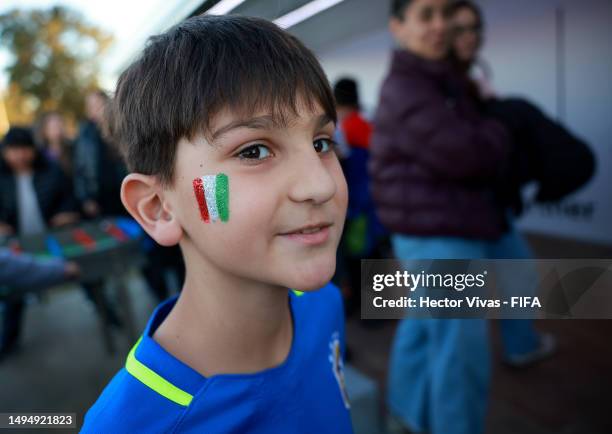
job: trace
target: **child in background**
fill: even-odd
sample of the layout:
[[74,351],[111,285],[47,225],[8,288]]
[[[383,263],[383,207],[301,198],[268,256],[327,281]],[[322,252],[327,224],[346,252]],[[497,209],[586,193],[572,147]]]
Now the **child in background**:
[[375,213],[375,208],[369,190],[369,178],[367,168],[369,157],[369,149],[372,126],[360,112],[359,93],[357,83],[353,78],[343,77],[336,82],[333,89],[337,108],[338,120],[338,127],[341,139],[346,143],[348,149],[343,160],[343,167],[348,186],[349,196],[346,225],[342,240],[341,250],[347,276],[340,276],[348,286],[342,285],[346,295],[346,311],[348,316],[360,310],[361,279],[361,259],[379,257],[385,231]]
[[347,188],[333,145],[336,115],[332,92],[317,59],[297,39],[266,20],[236,16],[196,16],[151,39],[141,56],[121,75],[110,111],[110,132],[121,147],[131,172],[121,186],[124,206],[154,240],[165,246],[180,244],[185,260],[186,278],[180,296],[169,299],[155,310],[142,336],[128,356],[127,361],[87,414],[82,432],[150,432],[352,433],[343,373],[344,327],[342,303],[338,289],[328,283],[334,273],[336,251],[342,231],[347,205]]

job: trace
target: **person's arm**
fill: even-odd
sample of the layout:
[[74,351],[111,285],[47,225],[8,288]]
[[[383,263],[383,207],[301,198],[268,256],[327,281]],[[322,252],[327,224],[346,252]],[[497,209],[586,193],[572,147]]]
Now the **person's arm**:
[[520,170],[517,175],[519,186],[533,180],[539,183],[536,200],[543,202],[558,201],[584,185],[592,178],[596,169],[595,157],[588,144],[574,135],[565,127],[549,117],[539,108],[528,100],[517,98],[491,100],[487,105],[488,112],[505,124],[513,134],[517,146],[515,159],[521,164],[514,164]]
[[15,254],[9,250],[4,248],[0,248],[0,285],[15,288],[34,288],[44,286],[50,286],[58,284],[77,276],[79,272],[79,270],[76,264],[58,259],[38,260],[27,254]]
[[502,124],[491,118],[480,116],[475,112],[466,114],[461,106],[455,106],[432,82],[416,77],[407,77],[401,85],[406,92],[402,94],[392,87],[383,92],[375,129],[376,140],[394,143],[394,148],[397,153],[406,155],[419,161],[442,178],[453,180],[461,180],[495,178],[500,172],[502,164],[510,149],[510,136]]

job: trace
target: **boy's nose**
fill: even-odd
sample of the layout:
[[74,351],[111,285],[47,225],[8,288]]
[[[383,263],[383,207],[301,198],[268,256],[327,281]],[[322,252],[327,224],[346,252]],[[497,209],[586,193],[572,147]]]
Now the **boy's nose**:
[[290,169],[291,171],[291,183],[289,193],[290,199],[296,202],[306,202],[310,201],[314,204],[322,204],[332,199],[336,193],[337,188],[335,180],[331,173],[329,168],[322,160],[322,156],[311,147],[312,150],[300,152],[299,156],[295,157]]

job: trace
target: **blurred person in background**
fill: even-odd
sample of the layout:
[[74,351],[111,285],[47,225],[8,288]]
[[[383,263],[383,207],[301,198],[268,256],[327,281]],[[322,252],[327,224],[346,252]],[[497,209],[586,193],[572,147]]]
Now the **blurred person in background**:
[[458,0],[452,2],[450,13],[452,22],[452,38],[450,56],[462,73],[469,75],[472,82],[476,87],[473,89],[476,93],[475,97],[484,100],[495,97],[495,91],[492,84],[492,69],[486,60],[478,55],[484,43],[484,20],[480,8],[475,4],[469,1]]
[[[451,9],[452,31],[451,58],[473,86],[472,94],[484,113],[498,118],[511,132],[512,146],[509,163],[506,167],[502,182],[497,190],[501,204],[507,207],[508,229],[490,252],[490,259],[532,259],[534,255],[524,237],[515,229],[514,220],[521,214],[523,207],[521,188],[530,181],[538,182],[540,190],[537,197],[544,201],[556,201],[585,184],[591,177],[594,171],[594,159],[587,145],[570,134],[565,128],[548,118],[534,105],[523,99],[499,97],[493,89],[491,70],[479,55],[484,39],[484,20],[480,8],[470,0],[460,0],[453,3]],[[504,362],[514,367],[526,367],[551,355],[555,348],[555,339],[550,334],[537,334],[532,320],[500,320]],[[535,269],[532,278],[520,280],[533,287],[534,294],[537,277]],[[509,278],[507,282],[516,284],[515,279]],[[511,295],[518,294],[509,287]],[[530,295],[522,288],[521,294]]]
[[[105,122],[104,112],[109,98],[103,91],[97,90],[86,94],[85,103],[87,119],[81,124],[75,147],[74,180],[76,193],[86,218],[98,218],[106,216],[126,215],[126,211],[120,200],[120,190],[123,179],[128,172],[114,144],[108,142],[104,136]],[[184,275],[184,266],[179,246],[162,247],[147,237],[143,247],[147,256],[147,263],[142,271],[149,288],[158,301],[163,301],[170,295],[171,289],[168,284],[168,273],[174,274],[178,281],[178,289],[182,286]]]
[[342,160],[342,165],[349,189],[349,198],[346,222],[339,251],[343,264],[337,268],[344,271],[343,282],[340,282],[346,297],[345,307],[348,315],[359,309],[360,303],[361,259],[376,257],[385,232],[376,215],[369,189],[369,179],[367,168],[372,126],[361,114],[357,81],[351,78],[343,77],[336,82],[333,89],[337,108],[339,136],[346,146],[348,150]]
[[[23,235],[34,235],[43,233],[50,227],[61,227],[78,221],[77,207],[72,195],[71,184],[59,165],[48,159],[36,149],[30,128],[11,127],[2,140],[0,166],[0,236]],[[3,336],[0,351],[6,354],[14,348],[19,337],[23,312],[25,304],[22,297],[15,297],[5,302],[2,332]]]
[[[374,126],[369,167],[372,191],[380,220],[392,233],[392,245],[397,259],[456,259],[487,258],[489,247],[499,239],[507,227],[505,213],[494,192],[510,149],[510,135],[501,123],[482,114],[471,95],[470,83],[448,59],[450,31],[450,2],[446,0],[393,0],[389,28],[399,47],[393,54],[390,70],[382,86]],[[392,429],[441,434],[478,434],[483,432],[490,380],[490,354],[487,322],[483,319],[404,319],[399,324],[391,351],[388,382],[387,405],[397,425]]]
[[[30,290],[59,284],[77,278],[81,272],[76,263],[55,258],[49,259],[38,259],[26,254],[16,254],[5,248],[0,248],[0,287],[8,287],[12,290]],[[0,362],[7,356],[16,349],[16,344],[18,336],[17,329],[3,327],[0,331]]]
[[461,0],[453,3],[451,11],[453,22],[453,41],[450,56],[459,69],[470,81],[474,97],[478,102],[483,113],[496,118],[505,125],[511,134],[513,144],[503,183],[498,189],[498,194],[515,216],[520,216],[524,207],[521,188],[528,183],[536,182],[538,187],[535,202],[557,202],[587,184],[594,175],[596,167],[595,157],[588,144],[573,134],[563,125],[552,119],[531,102],[522,98],[498,96],[492,86],[492,72],[486,61],[478,55],[484,40],[484,22],[482,14],[478,6],[469,0]]
[[58,227],[77,222],[78,215],[69,180],[59,165],[48,158],[36,149],[30,128],[11,127],[2,141],[2,158],[0,162],[0,190],[2,194],[0,201],[0,235],[29,235],[42,233],[49,227]]
[[[478,104],[496,98],[491,83],[491,76],[489,68],[480,66],[488,64],[480,59],[478,55],[483,43],[484,23],[482,13],[477,5],[469,1],[461,0],[453,3],[451,9],[452,31],[451,57],[456,63],[461,73],[474,84],[473,95]],[[552,354],[555,347],[555,339],[549,334],[539,335],[536,331],[532,320],[500,320],[500,326],[503,348],[503,358],[506,363],[515,367],[525,367]],[[532,259],[533,255],[528,244],[521,234],[514,227],[514,212],[511,207],[508,203],[508,228],[497,245],[495,250],[491,250],[491,259]],[[520,196],[520,185],[516,185],[516,191],[512,196]],[[503,204],[507,203],[503,194],[499,201]],[[537,280],[535,275],[529,283],[534,285]],[[517,146],[513,142],[512,153],[516,152]],[[516,168],[506,167],[506,171],[516,170]],[[486,72],[476,76],[478,70]],[[476,70],[474,77],[470,75]],[[505,177],[504,183],[508,183]],[[534,286],[532,293],[536,291]]]
[[60,113],[56,111],[43,113],[36,122],[35,134],[35,138],[39,147],[43,151],[47,158],[59,164],[62,168],[67,176],[72,177],[73,159],[73,151],[74,149],[73,142],[67,137],[64,119]]
[[74,181],[76,195],[81,205],[82,211],[87,218],[122,215],[126,213],[121,203],[119,194],[122,180],[127,173],[125,166],[114,146],[106,141],[102,133],[105,125],[104,112],[109,97],[101,90],[96,90],[88,93],[85,99],[85,108],[87,119],[82,122],[75,144]]

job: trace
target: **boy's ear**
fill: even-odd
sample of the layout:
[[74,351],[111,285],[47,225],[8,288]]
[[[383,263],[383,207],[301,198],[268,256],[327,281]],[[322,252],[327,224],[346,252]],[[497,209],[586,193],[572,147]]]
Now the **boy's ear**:
[[121,199],[123,204],[130,214],[153,239],[159,244],[163,246],[172,246],[177,244],[182,236],[182,228],[177,218],[164,204],[163,190],[154,176],[132,173],[123,180],[121,188]]

